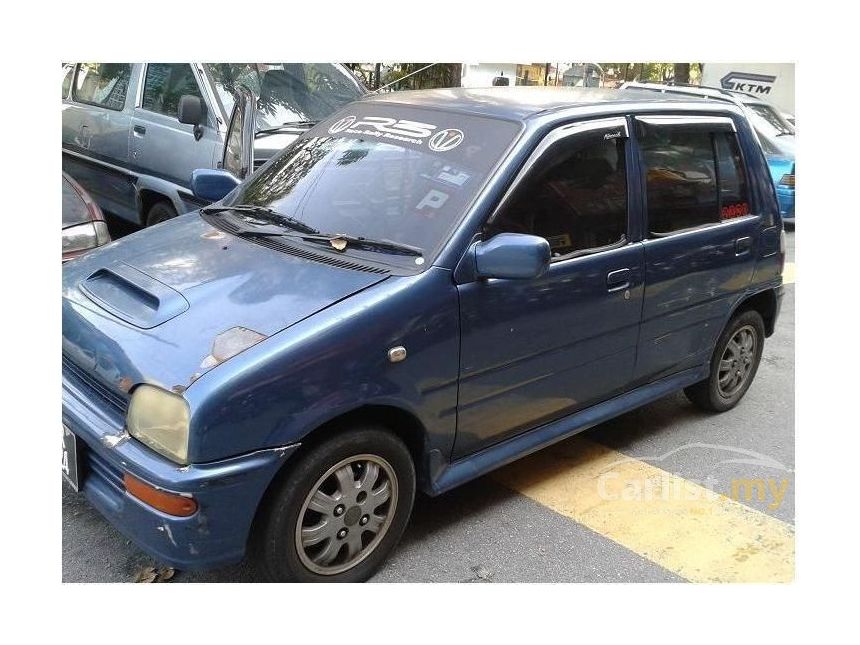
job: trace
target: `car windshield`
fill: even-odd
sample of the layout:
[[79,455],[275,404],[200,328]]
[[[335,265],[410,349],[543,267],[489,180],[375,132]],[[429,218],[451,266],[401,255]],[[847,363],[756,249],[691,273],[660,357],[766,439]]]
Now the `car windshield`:
[[753,113],[753,118],[756,129],[764,132],[772,137],[779,136],[794,135],[794,129],[778,112],[778,111],[769,105],[763,104],[747,104],[747,108]]
[[256,126],[257,131],[297,122],[317,122],[327,117],[366,92],[349,71],[338,65],[327,63],[206,63],[205,67],[212,80],[227,116],[231,114],[234,104],[234,94],[237,84],[243,84],[257,97]]
[[[375,255],[376,260],[422,263],[439,249],[520,131],[519,123],[440,111],[419,110],[401,106],[369,103],[357,105],[318,125],[242,184],[227,204],[262,206],[295,218],[325,234],[339,234],[396,242],[421,249],[422,258]],[[366,253],[367,249],[349,247],[345,252]]]

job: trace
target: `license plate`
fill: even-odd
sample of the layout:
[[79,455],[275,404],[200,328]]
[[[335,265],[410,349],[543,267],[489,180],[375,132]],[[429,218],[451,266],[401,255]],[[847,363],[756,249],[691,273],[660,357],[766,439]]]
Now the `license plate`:
[[79,490],[79,440],[76,435],[72,432],[64,424],[63,429],[63,443],[62,470],[63,476],[66,480],[76,492]]

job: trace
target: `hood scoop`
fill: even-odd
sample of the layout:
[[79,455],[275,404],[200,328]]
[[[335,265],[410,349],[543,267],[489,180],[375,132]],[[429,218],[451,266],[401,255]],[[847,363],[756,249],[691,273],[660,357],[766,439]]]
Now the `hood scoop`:
[[151,329],[179,315],[189,308],[189,303],[179,292],[133,267],[123,263],[119,263],[109,268],[100,268],[79,284],[82,293],[99,306],[122,320],[142,329]]

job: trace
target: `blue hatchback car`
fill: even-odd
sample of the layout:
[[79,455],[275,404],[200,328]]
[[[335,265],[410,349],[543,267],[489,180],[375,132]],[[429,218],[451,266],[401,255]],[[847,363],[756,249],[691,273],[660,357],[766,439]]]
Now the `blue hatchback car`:
[[782,294],[783,229],[766,161],[741,108],[731,104],[638,91],[514,87],[400,92],[358,100],[316,126],[240,184],[217,169],[195,173],[194,190],[219,203],[133,234],[63,267],[63,470],[67,480],[119,529],[154,558],[181,569],[212,567],[240,561],[250,551],[268,579],[298,581],[367,580],[396,546],[410,515],[416,488],[435,496],[516,459],[681,388],[700,407],[719,412],[735,406],[753,382],[766,337],[773,332]]

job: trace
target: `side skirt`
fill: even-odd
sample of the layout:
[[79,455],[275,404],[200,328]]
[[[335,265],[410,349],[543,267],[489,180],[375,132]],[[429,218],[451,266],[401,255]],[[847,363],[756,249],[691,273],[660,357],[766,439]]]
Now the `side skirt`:
[[603,422],[644,405],[708,377],[708,364],[680,372],[643,386],[550,423],[543,425],[435,470],[433,478],[424,491],[433,496],[438,495],[534,452],[593,427]]

